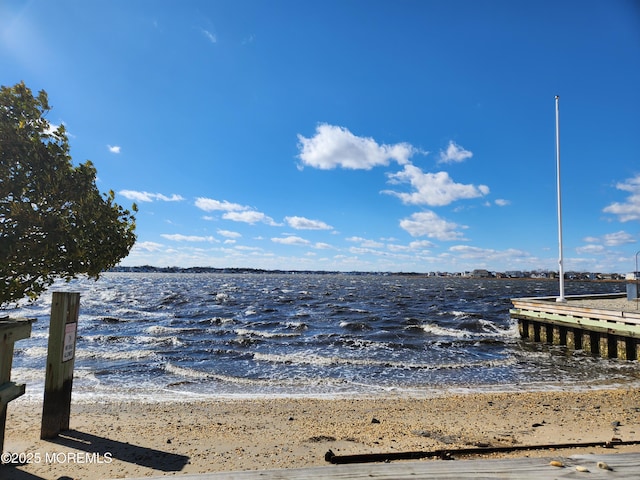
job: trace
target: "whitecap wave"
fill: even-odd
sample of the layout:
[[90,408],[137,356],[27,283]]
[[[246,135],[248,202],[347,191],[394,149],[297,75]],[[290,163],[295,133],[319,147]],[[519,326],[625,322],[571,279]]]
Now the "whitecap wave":
[[198,328],[188,327],[172,327],[160,325],[156,325],[148,327],[143,331],[150,335],[168,335],[173,336],[179,333],[197,332],[202,330]]
[[23,355],[27,357],[36,358],[46,358],[48,353],[47,347],[39,346],[35,346],[26,348],[23,349],[19,348],[15,348],[14,353],[17,355]]
[[461,369],[491,367],[500,367],[514,364],[517,360],[511,356],[501,359],[481,360],[473,362],[425,364],[425,363],[408,362],[358,358],[349,358],[334,356],[322,356],[314,354],[303,353],[287,354],[274,354],[254,353],[254,360],[275,363],[323,366],[337,366],[341,365],[406,369],[426,370]]
[[298,333],[272,332],[267,332],[249,329],[243,328],[235,329],[235,333],[239,336],[250,337],[275,338],[299,337],[302,334]]
[[433,323],[428,324],[424,324],[419,327],[427,333],[439,337],[469,338],[477,337],[480,335],[466,330],[464,330],[444,327]]
[[156,351],[148,350],[128,350],[124,351],[108,350],[82,349],[76,351],[76,359],[87,359],[108,360],[112,361],[129,360],[136,361],[144,359],[152,359],[157,357]]

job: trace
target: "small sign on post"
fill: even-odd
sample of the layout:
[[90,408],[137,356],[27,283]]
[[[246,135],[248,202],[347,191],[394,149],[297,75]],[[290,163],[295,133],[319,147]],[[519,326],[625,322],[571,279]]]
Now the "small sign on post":
[[62,359],[63,363],[74,359],[75,351],[76,336],[77,326],[77,322],[65,324],[65,333],[63,346]]
[[69,429],[72,387],[77,328],[79,312],[80,293],[53,292],[48,347],[47,364],[41,430],[41,439],[49,439],[57,437],[60,432]]

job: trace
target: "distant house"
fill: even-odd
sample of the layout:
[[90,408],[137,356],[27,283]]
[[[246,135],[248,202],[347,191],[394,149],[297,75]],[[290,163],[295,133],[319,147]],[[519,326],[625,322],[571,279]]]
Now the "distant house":
[[475,278],[489,278],[493,276],[491,274],[488,270],[484,269],[477,269],[472,272],[471,276]]
[[524,272],[522,271],[507,271],[506,273],[505,271],[505,276],[509,278],[524,278],[525,276]]

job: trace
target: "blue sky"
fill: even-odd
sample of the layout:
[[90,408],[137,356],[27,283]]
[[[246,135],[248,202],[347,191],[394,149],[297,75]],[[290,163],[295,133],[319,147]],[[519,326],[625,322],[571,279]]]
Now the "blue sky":
[[74,163],[92,160],[98,170],[98,186],[102,191],[115,190],[118,204],[138,204],[136,245],[122,265],[194,266],[377,271],[460,271],[482,268],[493,270],[558,269],[558,245],[556,206],[555,96],[560,95],[560,117],[565,271],[632,272],[640,240],[640,3],[631,0],[529,1],[379,1],[375,0],[271,1],[57,0],[4,0],[0,5],[0,85],[13,85],[22,80],[35,91],[46,89],[53,109],[47,119],[68,129]]

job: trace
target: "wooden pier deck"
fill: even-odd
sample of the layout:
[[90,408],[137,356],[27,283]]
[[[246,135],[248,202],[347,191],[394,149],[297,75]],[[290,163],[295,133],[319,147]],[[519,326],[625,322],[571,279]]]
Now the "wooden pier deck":
[[628,300],[624,294],[566,296],[566,302],[556,302],[556,297],[533,297],[512,299],[513,307],[510,311],[511,317],[518,320],[520,334],[522,339],[531,341],[565,346],[571,349],[580,350],[605,358],[617,358],[623,360],[640,360],[640,312],[638,300]]
[[[557,457],[498,459],[404,461],[388,463],[337,465],[318,467],[266,470],[190,474],[174,477],[182,480],[294,480],[353,480],[374,478],[381,480],[452,479],[541,479],[583,478],[594,479],[638,479],[640,470],[640,453],[620,453],[601,455],[574,455],[567,457]],[[559,462],[559,466],[554,466],[550,462]],[[155,480],[159,480],[167,477],[155,477]]]

